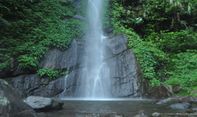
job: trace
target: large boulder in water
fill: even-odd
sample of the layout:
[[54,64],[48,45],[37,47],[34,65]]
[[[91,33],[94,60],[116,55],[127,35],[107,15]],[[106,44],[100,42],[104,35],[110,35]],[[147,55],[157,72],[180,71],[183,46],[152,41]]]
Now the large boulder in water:
[[191,104],[186,102],[184,102],[182,103],[171,104],[170,107],[170,108],[174,109],[185,110],[191,107]]
[[38,96],[31,96],[27,97],[24,101],[26,103],[35,110],[38,111],[42,111],[57,110],[62,109],[63,105],[64,104],[60,102],[51,98],[42,97]]
[[19,94],[5,81],[0,79],[0,117],[36,117],[36,113],[26,104],[23,102]]

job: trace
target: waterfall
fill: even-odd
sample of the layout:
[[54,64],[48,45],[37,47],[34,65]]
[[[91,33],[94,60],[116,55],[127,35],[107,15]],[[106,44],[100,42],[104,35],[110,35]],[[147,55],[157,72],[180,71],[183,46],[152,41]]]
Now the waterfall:
[[[131,50],[127,48],[127,38],[123,35],[112,35],[108,32],[109,36],[105,35],[107,33],[103,31],[103,21],[102,23],[104,9],[108,0],[87,0],[87,12],[86,23],[87,21],[86,33],[83,40],[74,40],[71,44],[70,49],[66,50],[64,55],[61,57],[65,57],[62,62],[60,61],[61,64],[72,66],[69,73],[64,77],[64,81],[63,85],[64,89],[58,96],[61,98],[70,98],[90,100],[103,100],[115,98],[130,97],[135,98],[141,95],[140,75],[140,71],[134,54]],[[67,64],[67,61],[72,61],[71,64]]]
[[108,38],[103,35],[102,25],[103,7],[103,0],[88,0],[87,16],[88,20],[88,26],[85,38],[85,48],[84,63],[83,68],[80,74],[81,75],[79,93],[80,97],[89,98],[109,98],[111,95],[110,91],[111,93],[110,87],[111,89],[110,76],[110,72],[109,68],[107,64],[104,60],[107,53],[106,52],[105,47],[106,49],[105,40]]

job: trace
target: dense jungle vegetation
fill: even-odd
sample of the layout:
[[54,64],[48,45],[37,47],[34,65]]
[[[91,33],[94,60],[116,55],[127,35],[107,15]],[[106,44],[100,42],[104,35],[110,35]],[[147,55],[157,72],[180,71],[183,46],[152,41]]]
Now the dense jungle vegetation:
[[180,89],[175,92],[181,95],[190,95],[197,96],[194,91],[197,90],[197,35],[196,31],[197,25],[197,1],[193,0],[128,0],[113,0],[111,3],[112,10],[111,17],[112,24],[114,27],[116,33],[122,33],[126,34],[129,40],[128,46],[133,49],[136,54],[138,60],[140,64],[143,74],[144,79],[149,81],[151,86],[157,86],[162,84],[167,85],[178,88]]
[[52,78],[59,76],[61,70],[48,69],[44,68],[38,68],[39,61],[43,56],[49,48],[53,48],[54,47],[58,48],[63,49],[68,47],[72,39],[79,36],[80,32],[80,24],[78,20],[70,19],[76,14],[76,10],[70,1],[45,0],[2,0],[0,3],[0,37],[1,37],[0,44],[0,70],[8,73],[13,71],[18,68],[23,70],[27,72],[37,72],[41,76],[48,76]]
[[[128,46],[133,49],[136,55],[143,73],[143,78],[147,80],[152,87],[161,85],[162,84],[169,85],[173,87],[179,87],[179,89],[176,93],[180,95],[190,95],[197,96],[192,92],[197,90],[197,35],[196,31],[197,25],[197,0],[112,0],[109,2],[108,19],[109,19],[108,26],[113,27],[115,34],[123,33],[128,37],[129,41]],[[8,74],[19,68],[27,72],[32,72],[37,73],[41,76],[47,76],[52,79],[62,74],[61,70],[40,68],[39,66],[39,62],[48,49],[55,47],[62,49],[68,48],[71,40],[82,35],[81,24],[79,20],[72,18],[73,16],[77,14],[76,6],[74,5],[72,0],[1,0],[0,3],[0,72],[7,72]]]

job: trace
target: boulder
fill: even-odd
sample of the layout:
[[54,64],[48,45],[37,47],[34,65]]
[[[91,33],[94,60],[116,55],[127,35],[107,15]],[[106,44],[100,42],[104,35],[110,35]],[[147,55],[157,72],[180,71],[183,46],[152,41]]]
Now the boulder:
[[161,115],[161,113],[155,112],[153,114],[152,112],[152,117],[160,117]]
[[140,110],[137,115],[133,116],[136,117],[148,117],[144,112],[143,110]]
[[185,103],[180,103],[172,104],[171,103],[170,108],[174,109],[185,110],[191,107],[191,104],[189,103],[183,102]]
[[[197,113],[187,113],[181,112],[179,113],[161,113],[159,117],[196,117],[197,115]],[[153,117],[154,117],[154,116],[153,115]]]
[[197,107],[193,108],[192,109],[193,112],[197,112]]
[[23,101],[30,106],[32,108],[37,111],[42,111],[57,110],[62,109],[63,105],[64,104],[51,98],[42,97],[38,96],[30,96],[28,97]]
[[196,103],[194,102],[195,98],[189,97],[170,97],[168,98],[159,100],[157,103],[158,104],[166,104],[179,103],[184,103],[182,102],[191,103]]
[[154,87],[150,89],[149,89],[148,93],[150,94],[147,94],[151,97],[153,97],[159,99],[169,97],[173,95],[173,91],[171,86],[163,84],[159,85],[161,86]]
[[197,104],[197,97],[193,97],[192,99],[191,97],[191,102],[195,104]]
[[178,98],[170,97],[168,98],[159,100],[156,104],[167,104],[177,102]]
[[28,105],[23,102],[20,96],[17,91],[12,88],[6,81],[0,79],[0,117],[37,117],[37,116],[33,109],[31,109]]

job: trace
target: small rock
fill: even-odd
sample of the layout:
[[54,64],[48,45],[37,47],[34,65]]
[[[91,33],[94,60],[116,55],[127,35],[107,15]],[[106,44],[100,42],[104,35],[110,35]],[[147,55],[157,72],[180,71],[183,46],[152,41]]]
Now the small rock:
[[197,112],[197,106],[196,108],[192,108],[193,113],[194,112]]
[[192,103],[197,104],[197,98],[192,98],[191,101]]
[[47,114],[43,113],[37,113],[37,116],[40,117],[47,117]]
[[191,107],[191,104],[189,103],[183,102],[185,103],[180,103],[172,104],[169,106],[173,109],[185,110]]
[[182,102],[188,103],[192,103],[193,98],[189,97],[172,97],[164,99],[163,99],[157,102],[156,104],[166,104],[179,103],[184,103]]
[[181,86],[177,85],[178,86],[172,86],[173,93],[177,93],[181,90]]
[[157,112],[153,112],[155,113],[152,113],[152,117],[160,117],[161,115],[161,114]]
[[37,111],[41,111],[56,110],[61,109],[63,107],[63,103],[62,103],[50,98],[41,97],[37,96],[31,96],[27,97],[24,101],[26,103],[35,110]]
[[165,104],[170,102],[174,100],[173,98],[165,98],[167,99],[163,99],[156,103],[157,104]]
[[124,117],[121,115],[115,115],[115,117]]
[[192,103],[192,99],[194,98],[191,97],[182,97],[178,98],[179,100],[179,102],[183,102]]
[[184,112],[189,113],[193,113],[193,110],[192,109],[188,109]]
[[152,88],[151,90],[150,88],[149,95],[151,96],[159,99],[168,97],[173,95],[172,86],[163,84],[160,85],[160,86]]
[[76,15],[72,17],[75,19],[79,19],[77,20],[85,21],[86,19],[86,18],[80,15]]
[[146,116],[143,110],[140,110],[138,114],[133,117],[148,117],[147,114]]

